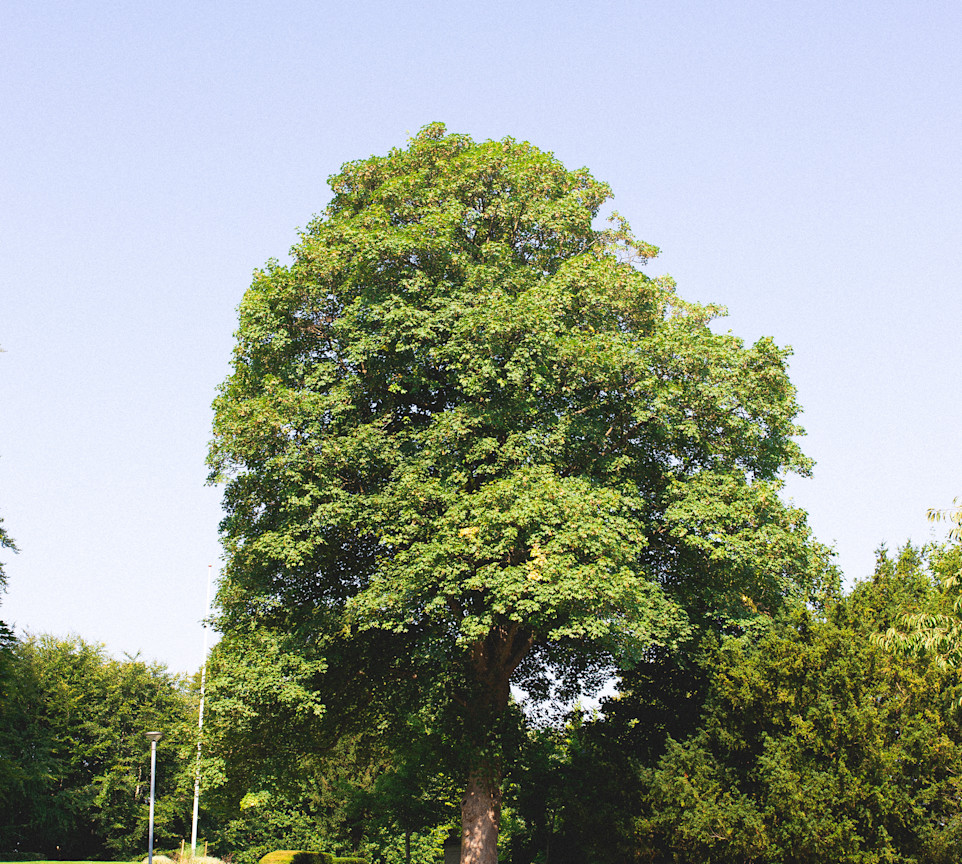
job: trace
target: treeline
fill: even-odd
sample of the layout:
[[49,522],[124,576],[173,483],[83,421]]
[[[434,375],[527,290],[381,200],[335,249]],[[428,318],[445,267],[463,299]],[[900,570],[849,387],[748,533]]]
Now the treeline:
[[[955,862],[962,847],[962,733],[957,675],[928,659],[894,655],[875,639],[910,612],[952,612],[942,585],[962,568],[959,546],[906,547],[893,556],[881,550],[873,577],[846,594],[830,590],[819,605],[794,606],[733,632],[705,630],[684,652],[652,657],[619,679],[619,694],[593,713],[574,711],[554,725],[513,705],[506,720],[509,751],[499,858],[510,864],[585,862]],[[444,840],[459,826],[459,786],[425,717],[388,718],[363,732],[346,717],[339,737],[331,733],[336,693],[311,707],[297,688],[313,674],[308,659],[295,669],[291,656],[259,634],[247,643],[236,636],[214,649],[210,669],[200,832],[212,853],[246,863],[275,848],[311,848],[391,862],[439,860]],[[121,859],[142,856],[146,848],[149,747],[143,733],[154,726],[165,732],[158,749],[156,848],[173,849],[189,836],[196,739],[197,684],[132,658],[119,661],[81,640],[43,637],[8,641],[0,655],[0,852],[4,856],[33,854],[52,859]]]
[[0,653],[0,859],[8,860],[11,854],[34,854],[53,859],[129,858],[146,849],[150,772],[146,731],[155,727],[167,732],[158,747],[158,839],[171,841],[189,827],[190,789],[184,775],[184,745],[189,742],[192,701],[187,682],[167,672],[163,666],[146,664],[136,659],[114,660],[100,647],[75,638],[43,636],[7,641]]

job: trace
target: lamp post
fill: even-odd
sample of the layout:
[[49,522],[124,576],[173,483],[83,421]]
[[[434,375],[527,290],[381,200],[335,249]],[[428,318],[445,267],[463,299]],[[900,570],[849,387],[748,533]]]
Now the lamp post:
[[148,852],[148,864],[153,864],[153,842],[155,787],[156,749],[158,740],[162,737],[162,733],[158,731],[146,732],[146,737],[151,741],[151,777],[149,811],[149,829]]

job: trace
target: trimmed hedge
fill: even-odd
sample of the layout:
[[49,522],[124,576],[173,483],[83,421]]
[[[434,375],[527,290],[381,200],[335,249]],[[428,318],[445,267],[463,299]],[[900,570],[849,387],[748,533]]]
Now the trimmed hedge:
[[329,853],[292,850],[279,850],[264,855],[260,860],[259,864],[334,864],[334,856]]
[[291,850],[281,850],[266,854],[260,860],[259,864],[371,864],[365,858],[357,857],[340,857],[334,856],[329,853]]

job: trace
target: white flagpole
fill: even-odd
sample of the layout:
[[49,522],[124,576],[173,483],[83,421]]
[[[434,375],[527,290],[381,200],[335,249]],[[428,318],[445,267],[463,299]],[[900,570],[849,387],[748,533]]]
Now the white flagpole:
[[193,815],[191,841],[191,857],[196,858],[199,802],[201,773],[201,741],[203,723],[208,643],[207,619],[210,613],[210,593],[212,565],[208,565],[207,594],[207,604],[204,625],[203,658],[200,697],[196,765],[193,804]]

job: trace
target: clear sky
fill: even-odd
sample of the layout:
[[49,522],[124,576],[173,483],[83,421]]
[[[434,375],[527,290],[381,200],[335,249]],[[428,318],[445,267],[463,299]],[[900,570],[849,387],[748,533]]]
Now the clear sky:
[[0,357],[0,515],[23,552],[4,555],[9,583],[0,616],[20,632],[72,634],[187,672],[200,666],[207,564],[218,564],[219,491],[205,486],[212,397],[227,373],[237,306],[254,269],[271,257],[285,258],[297,232],[330,198],[326,180],[345,161],[387,151],[433,120],[479,139],[514,136],[555,152],[569,168],[585,165],[615,189],[615,204],[639,236],[664,250],[646,271],[674,275],[683,298],[726,304],[731,315],[720,325],[751,341],[765,334],[795,349],[790,371],[804,409],[805,451],[818,461],[813,479],[789,482],[788,495],[808,510],[817,537],[834,546],[848,581],[870,575],[876,546],[937,538],[924,513],[962,494],[962,408],[957,381],[962,364],[962,6],[956,2],[621,2],[381,0],[322,2],[7,0],[0,7]]

